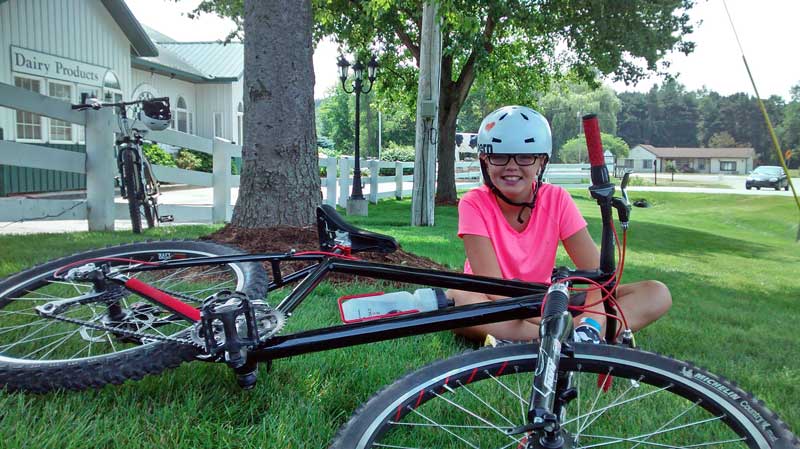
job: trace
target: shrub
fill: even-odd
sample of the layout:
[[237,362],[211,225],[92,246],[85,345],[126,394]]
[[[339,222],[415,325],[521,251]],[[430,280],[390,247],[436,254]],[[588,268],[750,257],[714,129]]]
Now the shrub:
[[202,163],[201,159],[195,154],[197,153],[187,149],[181,149],[178,153],[175,159],[176,161],[177,167],[188,170],[199,170]]
[[415,149],[413,146],[403,145],[398,145],[391,142],[388,147],[381,152],[381,159],[385,161],[390,161],[413,162],[415,158]]
[[141,146],[145,156],[151,164],[172,167],[177,167],[176,162],[174,157],[156,144],[146,143]]
[[213,155],[193,150],[182,148],[178,153],[176,159],[177,166],[184,169],[200,171],[210,173],[213,171]]

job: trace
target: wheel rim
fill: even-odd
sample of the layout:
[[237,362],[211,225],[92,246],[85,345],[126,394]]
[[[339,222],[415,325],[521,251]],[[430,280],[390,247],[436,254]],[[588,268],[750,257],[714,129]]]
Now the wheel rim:
[[[0,292],[0,361],[20,363],[44,363],[100,357],[133,349],[140,346],[141,342],[131,341],[118,334],[40,316],[35,312],[35,307],[51,301],[74,297],[91,290],[91,283],[58,281],[52,278],[53,270],[23,281]],[[128,317],[123,321],[113,322],[108,319],[108,308],[103,304],[90,304],[74,306],[62,314],[67,317],[158,336],[172,336],[183,333],[192,325],[188,322],[177,320],[167,313],[154,307],[144,299],[124,290],[119,303]],[[185,301],[198,308],[203,298],[223,289],[242,290],[246,287],[242,268],[233,264],[135,273],[130,277],[136,277],[158,288],[188,295],[199,301]],[[153,261],[217,255],[196,250],[162,248],[156,250],[128,251],[106,254],[101,257],[131,258],[140,261]],[[114,262],[114,266],[132,266],[133,264]],[[157,341],[149,340],[145,344]]]
[[[561,368],[577,370],[573,374],[573,386],[578,389],[578,398],[567,405],[564,427],[577,448],[615,448],[698,447],[709,448],[770,447],[752,423],[738,410],[729,403],[720,404],[711,399],[719,394],[710,388],[699,387],[701,395],[688,389],[687,385],[697,388],[696,384],[680,378],[690,373],[672,373],[641,365],[635,368],[629,361],[627,367],[617,365],[619,358],[588,357],[578,361],[562,361]],[[504,431],[522,425],[525,421],[534,357],[526,355],[476,363],[459,370],[448,372],[421,384],[393,402],[373,422],[356,447],[437,448],[451,447],[510,448],[525,447],[526,435],[506,435]],[[598,387],[598,371],[608,372],[609,366],[614,379],[608,393]],[[647,370],[644,374],[635,372],[633,368]],[[370,435],[379,435],[376,441],[370,441]],[[752,435],[747,440],[742,434]]]

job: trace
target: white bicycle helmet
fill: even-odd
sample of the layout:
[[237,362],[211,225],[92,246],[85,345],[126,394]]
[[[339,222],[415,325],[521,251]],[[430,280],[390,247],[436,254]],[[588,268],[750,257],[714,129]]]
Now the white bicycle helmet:
[[156,131],[160,131],[166,129],[169,125],[171,118],[171,113],[168,102],[164,101],[144,101],[138,114],[137,119],[143,123],[151,130]]
[[549,158],[552,154],[552,136],[550,127],[545,117],[531,108],[520,106],[506,106],[496,110],[485,117],[481,123],[478,135],[478,149],[479,153],[512,154],[545,154]]
[[516,202],[509,199],[494,185],[488,173],[485,160],[481,159],[480,164],[483,176],[484,182],[497,197],[510,205],[521,206],[517,218],[518,223],[523,223],[522,215],[525,208],[530,208],[532,212],[535,207],[539,189],[542,183],[544,169],[552,154],[552,136],[549,124],[544,116],[530,108],[522,106],[506,106],[496,110],[485,117],[481,123],[478,135],[478,152],[485,154],[531,154],[544,155],[545,159],[541,166],[538,178],[533,191],[533,196],[530,202]]

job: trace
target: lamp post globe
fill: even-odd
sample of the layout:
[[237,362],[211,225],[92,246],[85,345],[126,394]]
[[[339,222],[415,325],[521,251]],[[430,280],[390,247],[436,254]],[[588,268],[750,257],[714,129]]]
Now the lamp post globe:
[[354,176],[351,193],[347,201],[347,214],[366,216],[368,211],[367,202],[363,194],[361,178],[360,151],[360,95],[369,93],[377,76],[378,63],[374,54],[366,65],[368,85],[366,87],[363,78],[365,66],[362,62],[357,60],[352,66],[353,70],[353,81],[349,90],[347,85],[348,71],[352,64],[341,54],[337,62],[342,89],[347,93],[355,93],[356,97],[355,110],[354,163]]

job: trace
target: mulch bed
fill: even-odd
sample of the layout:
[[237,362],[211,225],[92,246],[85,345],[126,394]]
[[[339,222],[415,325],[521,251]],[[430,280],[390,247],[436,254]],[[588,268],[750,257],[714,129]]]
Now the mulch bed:
[[[299,251],[319,251],[319,240],[315,226],[297,227],[281,226],[265,228],[240,228],[229,225],[209,235],[200,238],[204,240],[212,240],[223,244],[234,245],[250,253],[284,253],[292,249]],[[389,254],[362,252],[353,255],[360,259],[373,262],[439,270],[450,271],[448,268],[429,259],[406,252],[401,249]],[[332,281],[339,283],[357,280],[363,282],[367,279],[335,274],[327,278]],[[298,263],[281,263],[281,272],[287,274],[306,265]],[[270,264],[264,264],[268,269]]]

